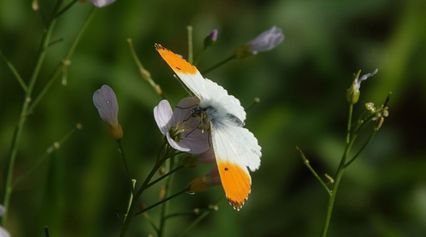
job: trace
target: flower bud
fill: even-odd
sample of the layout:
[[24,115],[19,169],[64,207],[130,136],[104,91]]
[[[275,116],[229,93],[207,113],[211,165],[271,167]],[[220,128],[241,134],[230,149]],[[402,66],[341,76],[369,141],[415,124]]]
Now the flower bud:
[[123,136],[123,131],[121,126],[118,121],[118,112],[119,108],[116,96],[112,88],[107,85],[103,85],[100,89],[96,90],[93,95],[93,102],[102,120],[106,122],[109,126],[109,130],[110,134],[115,140],[120,140]]
[[365,105],[367,111],[369,111],[371,113],[375,113],[376,111],[376,110],[375,106],[373,102],[367,102]]
[[357,103],[359,99],[360,93],[359,89],[356,89],[356,86],[355,88],[353,84],[348,90],[347,88],[347,99],[350,104],[355,104]]
[[353,81],[351,86],[347,91],[347,99],[350,104],[355,104],[359,101],[361,83],[371,77],[372,77],[377,74],[378,70],[379,69],[375,69],[373,72],[365,74],[360,77],[360,70],[355,77],[354,81]]
[[215,29],[207,36],[206,37],[203,42],[204,44],[204,49],[205,49],[215,44],[218,38],[218,31],[219,30]]
[[259,52],[263,52],[271,50],[278,46],[284,39],[284,36],[281,29],[281,28],[274,26],[269,29],[265,31],[260,34],[255,38],[246,44],[242,46],[236,50],[235,55],[238,58],[243,58],[249,56],[258,54]]

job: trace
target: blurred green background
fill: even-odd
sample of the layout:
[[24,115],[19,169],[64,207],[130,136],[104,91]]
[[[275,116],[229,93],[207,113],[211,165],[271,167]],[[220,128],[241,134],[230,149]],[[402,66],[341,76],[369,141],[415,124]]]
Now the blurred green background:
[[[232,62],[207,75],[241,100],[244,106],[250,105],[256,96],[262,101],[248,113],[247,126],[257,137],[263,149],[261,169],[253,174],[252,195],[241,211],[236,212],[224,201],[220,186],[196,195],[184,195],[170,202],[171,211],[183,211],[219,202],[219,211],[211,214],[190,232],[189,236],[319,236],[325,215],[327,196],[303,164],[295,148],[300,145],[318,172],[333,174],[343,151],[347,108],[345,94],[358,68],[368,72],[379,67],[379,74],[362,85],[361,99],[355,112],[362,111],[364,102],[373,101],[380,105],[389,91],[393,92],[390,104],[390,115],[379,134],[344,176],[331,226],[330,236],[426,236],[426,151],[425,147],[426,95],[426,0],[391,1],[381,0],[368,1],[262,0],[177,1],[151,0],[129,1],[119,0],[112,5],[98,10],[76,51],[69,70],[67,87],[58,80],[31,116],[25,126],[15,170],[15,177],[22,175],[43,157],[48,147],[81,122],[84,129],[75,133],[34,172],[15,187],[7,227],[13,236],[43,236],[43,226],[48,225],[52,236],[117,236],[121,225],[119,216],[125,208],[129,189],[115,142],[110,138],[92,103],[92,93],[104,83],[111,85],[118,96],[120,108],[119,117],[125,133],[124,145],[134,177],[141,182],[151,167],[162,138],[151,112],[160,99],[146,82],[141,79],[129,52],[126,40],[130,36],[142,61],[173,104],[186,94],[152,46],[156,42],[186,56],[186,25],[194,26],[195,53],[200,52],[203,38],[214,28],[219,29],[219,42],[203,54],[199,67],[203,69],[228,56],[238,46],[273,25],[281,27],[287,38],[276,50],[242,60]],[[31,1],[0,0],[0,48],[26,79],[31,75],[43,27],[39,13],[31,10]],[[2,175],[9,151],[12,134],[18,119],[23,93],[3,61],[0,66],[0,154]],[[78,3],[58,21],[53,38],[64,38],[62,42],[51,47],[38,84],[35,89],[37,93],[50,76],[55,65],[62,59],[92,6],[88,3]],[[173,187],[178,190],[198,175],[205,173],[209,167],[200,166],[179,172],[175,177]],[[188,216],[168,221],[167,236],[177,236],[195,217]],[[129,236],[147,236],[153,232],[142,216],[134,219]],[[148,204],[158,200],[158,188],[153,188],[144,199]],[[155,220],[158,209],[149,213]],[[44,0],[42,7],[52,5]]]

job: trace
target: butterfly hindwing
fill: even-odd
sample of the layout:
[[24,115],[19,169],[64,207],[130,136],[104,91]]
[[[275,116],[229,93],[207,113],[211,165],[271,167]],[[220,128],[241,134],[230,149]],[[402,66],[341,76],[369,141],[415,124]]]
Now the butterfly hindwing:
[[256,170],[260,165],[260,147],[254,137],[247,129],[229,124],[211,124],[212,128],[211,131],[212,143],[223,189],[228,200],[234,208],[238,210],[243,206],[251,191],[251,178],[247,166],[252,170]]

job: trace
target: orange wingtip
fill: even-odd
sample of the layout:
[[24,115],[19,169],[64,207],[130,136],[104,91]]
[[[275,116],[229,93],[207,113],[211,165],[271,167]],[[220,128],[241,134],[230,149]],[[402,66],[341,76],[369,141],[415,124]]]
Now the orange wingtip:
[[167,49],[162,46],[161,44],[155,43],[154,45],[156,49],[159,53],[160,55],[173,70],[177,73],[195,74],[198,72],[197,68],[188,62],[179,55],[178,55]]
[[248,197],[251,191],[251,179],[249,174],[246,168],[236,164],[226,161],[218,161],[218,168],[221,180],[222,186],[225,192],[225,194],[230,204],[234,209],[239,210],[241,209]]

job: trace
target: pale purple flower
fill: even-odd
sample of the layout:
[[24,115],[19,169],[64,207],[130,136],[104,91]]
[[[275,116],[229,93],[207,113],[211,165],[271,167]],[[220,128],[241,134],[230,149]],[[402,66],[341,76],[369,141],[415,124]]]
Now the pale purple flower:
[[110,86],[106,85],[102,85],[100,89],[96,90],[93,95],[93,102],[102,120],[106,122],[109,126],[109,131],[111,136],[116,140],[120,140],[123,136],[123,130],[118,120],[118,112],[119,108],[116,96],[114,92]]
[[154,109],[154,118],[162,134],[165,135],[171,147],[177,150],[194,154],[200,154],[205,152],[209,149],[208,132],[202,128],[203,124],[199,117],[193,115],[193,109],[198,106],[199,100],[194,97],[188,97],[181,100],[173,112],[168,100],[161,100],[158,105]]
[[115,94],[111,87],[107,85],[102,85],[100,89],[96,90],[93,95],[93,102],[102,120],[109,124],[109,125],[113,125],[118,124],[118,111],[119,109],[117,99]]
[[116,1],[114,0],[90,0],[90,1],[94,6],[99,8],[107,6],[113,3],[114,2]]
[[271,50],[276,47],[284,40],[284,36],[281,28],[274,26],[269,29],[265,31],[260,34],[254,39],[247,43],[248,47],[252,54],[257,54],[257,53]]
[[2,227],[0,227],[0,237],[10,237],[10,236],[9,232]]

